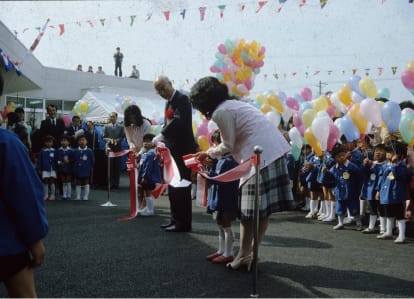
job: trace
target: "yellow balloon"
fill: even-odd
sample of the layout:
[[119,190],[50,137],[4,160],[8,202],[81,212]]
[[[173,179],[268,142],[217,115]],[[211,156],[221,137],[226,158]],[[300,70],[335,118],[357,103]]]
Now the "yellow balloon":
[[256,100],[261,104],[265,104],[266,103],[266,99],[263,94],[257,94],[256,96]]
[[344,86],[339,90],[337,94],[340,101],[346,106],[347,106],[351,105],[352,101],[351,92],[351,90],[348,84],[344,84]]
[[80,111],[84,113],[87,112],[88,107],[88,103],[85,101],[80,101]]
[[319,141],[318,141],[313,132],[310,126],[305,130],[304,137],[304,138],[307,142],[312,148],[317,156],[321,156],[323,153],[321,149]]
[[209,148],[210,147],[208,138],[206,136],[202,135],[198,137],[198,143],[199,147],[201,150],[202,151],[207,151]]
[[326,111],[329,105],[328,99],[324,96],[321,96],[313,102],[313,106],[316,111]]
[[196,136],[197,130],[197,125],[195,121],[192,122],[192,127],[193,135]]
[[261,109],[259,109],[263,112],[262,113],[266,114],[264,113],[270,112],[272,111],[272,107],[268,104],[264,103],[266,104],[262,104],[261,107]]
[[276,109],[279,113],[283,113],[284,112],[284,108],[281,101],[280,97],[279,97],[273,93],[271,93],[266,97],[267,101],[269,104],[270,105]]
[[360,91],[366,95],[366,96],[371,98],[375,98],[377,94],[377,89],[375,84],[372,80],[367,77],[365,77],[359,81],[359,87]]
[[407,63],[406,70],[409,70],[414,71],[414,60],[412,62],[411,60],[408,64]]
[[366,131],[366,127],[367,129],[368,122],[362,114],[361,115],[360,108],[360,103],[355,103],[351,108],[348,113],[351,119],[351,120],[357,128],[359,132],[359,133],[364,134]]
[[312,122],[316,116],[317,112],[313,109],[306,109],[302,114],[302,121],[304,125],[308,128],[311,127],[312,123]]

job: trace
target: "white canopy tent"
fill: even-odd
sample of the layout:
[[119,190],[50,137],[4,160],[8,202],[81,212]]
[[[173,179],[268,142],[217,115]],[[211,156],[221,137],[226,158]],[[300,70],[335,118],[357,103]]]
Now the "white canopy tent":
[[87,91],[80,101],[84,101],[88,103],[88,112],[82,114],[83,120],[102,123],[107,121],[109,113],[114,112],[118,112],[118,121],[122,122],[124,118],[122,107],[126,107],[123,103],[127,102],[134,103],[140,108],[144,117],[158,121],[163,114],[165,104],[165,100],[164,100],[155,94],[151,97],[131,95],[119,93],[118,93]]

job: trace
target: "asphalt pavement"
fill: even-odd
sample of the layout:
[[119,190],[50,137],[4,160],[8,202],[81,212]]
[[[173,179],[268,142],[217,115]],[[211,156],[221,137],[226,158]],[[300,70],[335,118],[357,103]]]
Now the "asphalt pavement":
[[[109,194],[109,200],[118,206],[101,207],[108,199],[108,192],[102,189],[91,190],[90,201],[47,201],[46,206],[50,231],[45,241],[47,255],[44,265],[35,271],[38,297],[68,298],[109,297],[177,297],[196,298],[200,297],[217,298],[231,297],[236,298],[249,297],[253,290],[253,273],[227,270],[224,265],[217,265],[205,260],[205,256],[215,251],[217,244],[217,231],[215,223],[204,209],[193,204],[193,229],[191,233],[167,233],[160,228],[160,224],[166,223],[169,218],[169,202],[165,196],[155,201],[156,215],[152,217],[138,217],[129,221],[119,221],[118,219],[129,214],[129,180],[126,174],[122,174],[121,188]],[[391,240],[377,240],[375,235],[365,235],[355,230],[352,226],[340,231],[333,231],[332,225],[304,218],[305,214],[299,211],[272,214],[268,231],[259,252],[257,292],[260,297],[334,297],[338,298],[387,297],[414,297],[414,241],[410,238],[406,244],[397,245]],[[0,284],[0,297],[8,296],[4,287]],[[239,238],[239,224],[235,222],[232,227]]]

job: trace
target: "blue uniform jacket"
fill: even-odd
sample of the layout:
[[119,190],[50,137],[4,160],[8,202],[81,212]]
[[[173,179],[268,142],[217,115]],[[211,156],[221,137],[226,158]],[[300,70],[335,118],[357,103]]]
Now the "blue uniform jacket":
[[41,171],[51,171],[55,170],[56,164],[56,150],[53,148],[42,148],[39,154],[37,162],[37,168]]
[[318,166],[317,182],[323,186],[330,187],[332,187],[331,188],[335,186],[335,178],[331,172],[327,171],[328,172],[323,172],[323,168],[325,167],[329,170],[335,163],[335,162],[332,156],[329,152],[325,151],[322,163]]
[[[72,149],[68,147],[65,149],[61,147],[60,147],[57,152],[57,159],[58,171],[65,174],[71,174],[73,170],[73,167],[74,153]],[[64,160],[69,162],[69,164],[63,164]]]
[[[217,182],[212,180],[208,180],[209,185],[208,190],[207,200],[209,209],[213,211],[219,211],[234,210],[238,208],[239,184],[239,180],[225,183]],[[214,169],[209,172],[209,176],[213,177],[226,172],[232,169],[238,165],[237,160],[236,162],[232,156],[227,156],[218,160],[218,161]]]
[[301,171],[299,179],[300,179],[300,183],[304,186],[307,186],[307,178],[309,174],[309,170],[304,168],[304,164],[307,162],[311,162],[314,156],[314,154],[313,153],[309,153],[305,158],[306,159],[302,162],[300,167]]
[[83,149],[82,150],[79,146],[78,148],[74,150],[74,157],[73,172],[76,178],[86,178],[90,176],[90,173],[92,168],[94,164],[94,155],[91,149],[87,147]]
[[141,182],[143,177],[149,183],[157,184],[158,183],[162,183],[161,167],[159,161],[156,156],[156,151],[153,149],[148,150],[148,151],[141,154],[141,158],[138,171],[138,182]]
[[5,256],[18,254],[27,251],[27,247],[37,241],[44,238],[48,231],[48,224],[46,219],[43,195],[43,186],[27,154],[27,149],[21,142],[15,134],[0,128],[0,256]]
[[350,162],[354,163],[357,167],[362,168],[363,166],[363,164],[364,156],[362,152],[359,148],[355,148],[352,152],[351,150],[351,155]]
[[330,171],[334,176],[336,180],[336,185],[334,188],[334,192],[336,200],[359,200],[360,189],[359,189],[361,177],[360,170],[354,163],[348,161],[342,166],[338,165],[333,166]]
[[401,203],[405,203],[406,197],[406,188],[409,181],[410,177],[406,164],[402,162],[395,164],[387,164],[383,166],[381,180],[380,178],[378,189],[380,193],[380,204],[385,204],[387,205]]
[[375,200],[375,196],[378,189],[377,190],[379,180],[382,174],[382,169],[385,164],[385,162],[379,163],[375,161],[370,167],[364,166],[362,170],[363,180],[363,185],[361,191],[361,197],[364,199],[371,200]]

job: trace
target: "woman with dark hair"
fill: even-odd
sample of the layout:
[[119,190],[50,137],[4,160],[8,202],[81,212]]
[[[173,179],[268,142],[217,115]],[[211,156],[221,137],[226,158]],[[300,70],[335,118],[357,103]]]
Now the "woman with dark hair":
[[[269,222],[269,216],[275,212],[295,208],[286,163],[286,153],[290,150],[290,146],[275,125],[265,118],[259,110],[248,104],[231,98],[228,93],[227,85],[220,83],[215,77],[206,77],[199,80],[191,89],[190,99],[194,107],[200,111],[208,119],[212,119],[217,125],[221,132],[222,143],[217,146],[196,154],[200,161],[219,157],[227,153],[233,156],[238,163],[248,159],[254,154],[253,149],[257,144],[263,148],[260,167],[259,222],[259,245],[265,233]],[[239,200],[240,218],[240,250],[233,262],[226,264],[229,269],[239,269],[245,266],[250,269],[252,258],[253,224],[255,189],[255,178],[251,177],[246,180],[241,179],[241,196]]]
[[[130,105],[125,109],[124,114],[125,135],[130,149],[134,152],[137,158],[139,157],[141,149],[143,145],[143,137],[151,132],[151,122],[147,118],[143,117],[140,108],[136,105]],[[139,204],[138,211],[141,215],[145,215],[146,208],[146,203],[144,199],[138,197],[138,202]]]

